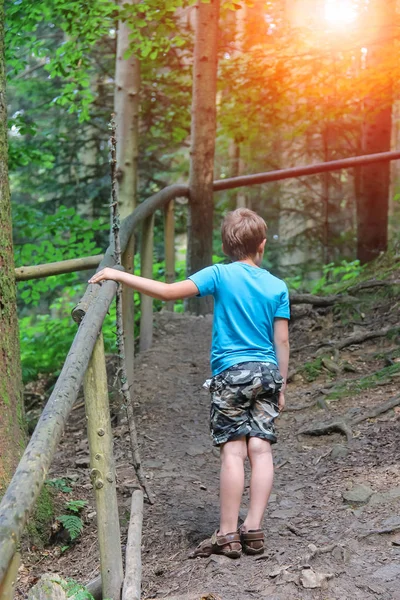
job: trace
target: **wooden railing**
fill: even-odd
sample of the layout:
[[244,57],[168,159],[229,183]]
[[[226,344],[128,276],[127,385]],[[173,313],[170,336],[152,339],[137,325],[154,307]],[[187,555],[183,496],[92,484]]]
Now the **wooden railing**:
[[[44,482],[71,409],[83,383],[88,423],[88,435],[90,450],[91,478],[95,492],[98,522],[101,579],[87,587],[95,597],[119,598],[123,578],[121,544],[120,540],[111,429],[109,414],[104,349],[101,331],[103,322],[117,289],[116,282],[108,281],[101,286],[89,285],[84,295],[73,311],[73,318],[80,325],[57,382],[0,505],[0,600],[12,600],[19,561],[18,545],[28,517],[34,506]],[[153,235],[153,213],[160,208],[165,210],[165,244],[166,282],[173,282],[175,269],[173,202],[175,198],[190,196],[186,185],[172,185],[157,193],[137,207],[121,224],[120,237],[122,253],[126,250],[133,234],[140,224],[143,228],[141,255],[141,275],[152,277]],[[223,180],[214,182],[214,190],[218,191],[368,164],[400,159],[400,151],[347,159],[308,166]],[[79,259],[35,267],[21,267],[16,270],[16,280],[23,280],[96,267],[115,266],[114,248],[111,244],[104,255]],[[136,574],[126,572],[122,598],[140,600],[140,540],[135,540],[142,527],[138,519],[144,497],[135,494],[132,501],[132,519],[127,547],[135,556],[127,556],[126,565],[135,564]],[[141,311],[140,348],[145,349],[151,344],[153,324],[152,301],[143,298]],[[168,303],[167,308],[172,311],[173,305]]]

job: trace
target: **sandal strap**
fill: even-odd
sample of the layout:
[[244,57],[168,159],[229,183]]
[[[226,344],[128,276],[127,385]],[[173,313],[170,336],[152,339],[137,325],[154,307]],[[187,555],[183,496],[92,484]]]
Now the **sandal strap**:
[[241,533],[242,539],[245,542],[260,541],[264,541],[264,534],[262,530],[249,530],[251,531],[243,532]]
[[213,545],[214,544],[220,547],[232,543],[239,543],[240,545],[240,536],[238,532],[234,532],[228,533],[224,535],[217,535],[217,530],[213,535],[211,540]]

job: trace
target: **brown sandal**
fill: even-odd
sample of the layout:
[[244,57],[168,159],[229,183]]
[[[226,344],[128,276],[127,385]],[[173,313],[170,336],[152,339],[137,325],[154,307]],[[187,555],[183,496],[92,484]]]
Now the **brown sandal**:
[[260,529],[255,530],[244,531],[240,530],[240,536],[243,552],[249,555],[256,555],[264,553],[264,532]]
[[240,540],[240,535],[238,532],[234,532],[223,535],[217,535],[217,531],[215,531],[211,538],[207,539],[200,543],[197,547],[189,556],[189,558],[204,557],[208,557],[214,554],[223,555],[232,558],[238,558],[241,556],[242,548]]

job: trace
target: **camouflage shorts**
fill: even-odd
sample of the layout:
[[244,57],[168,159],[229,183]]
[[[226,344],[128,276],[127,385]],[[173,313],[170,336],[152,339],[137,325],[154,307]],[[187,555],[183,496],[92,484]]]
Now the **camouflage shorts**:
[[214,445],[220,445],[230,440],[245,436],[265,439],[273,443],[277,442],[274,421],[278,414],[278,401],[279,393],[283,384],[283,379],[276,365],[268,362],[247,362],[235,365],[215,376],[211,379],[209,388],[211,395],[211,420],[210,427]]

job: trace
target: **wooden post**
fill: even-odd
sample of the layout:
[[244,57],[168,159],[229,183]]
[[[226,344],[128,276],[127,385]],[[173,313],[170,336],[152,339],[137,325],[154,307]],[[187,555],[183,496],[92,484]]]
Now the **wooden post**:
[[[174,202],[172,201],[165,207],[164,216],[164,223],[165,269],[165,279],[166,283],[173,283],[175,280],[175,237],[174,206]],[[166,310],[173,311],[174,309],[174,301],[167,301],[165,306]]]
[[0,600],[13,600],[15,587],[18,571],[20,564],[20,555],[17,551],[13,557],[3,580],[0,584]]
[[[153,279],[153,242],[154,214],[143,221],[141,251],[141,276]],[[140,339],[139,349],[142,351],[149,349],[152,343],[153,327],[153,299],[149,296],[142,294],[141,299]]]
[[[127,286],[123,286],[122,291],[123,323],[125,352],[127,376],[128,383],[131,396],[133,396],[134,372],[134,290]],[[134,234],[132,234],[129,240],[126,248],[122,256],[122,265],[127,273],[133,273],[134,269],[134,249],[135,243]]]
[[104,346],[102,334],[100,333],[95,345],[91,359],[84,380],[84,389],[88,435],[90,454],[91,478],[95,492],[102,586],[103,597],[115,600],[119,600],[123,576],[122,558],[119,521],[116,490],[116,482],[112,443],[112,437],[109,406]]
[[143,492],[140,490],[135,490],[132,496],[130,520],[128,531],[128,538],[126,548],[126,557],[125,568],[126,574],[123,586],[122,600],[141,600],[141,573],[142,569],[141,556],[141,542],[142,532],[143,510]]

